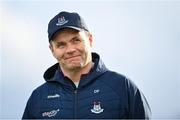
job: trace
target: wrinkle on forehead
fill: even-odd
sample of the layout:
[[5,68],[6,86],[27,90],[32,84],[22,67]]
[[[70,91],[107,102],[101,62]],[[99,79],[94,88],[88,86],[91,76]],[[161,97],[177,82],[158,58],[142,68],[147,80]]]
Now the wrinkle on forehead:
[[52,40],[55,40],[58,35],[63,34],[74,34],[79,33],[79,31],[71,28],[64,28],[60,30],[59,30],[53,34],[55,35],[52,36]]

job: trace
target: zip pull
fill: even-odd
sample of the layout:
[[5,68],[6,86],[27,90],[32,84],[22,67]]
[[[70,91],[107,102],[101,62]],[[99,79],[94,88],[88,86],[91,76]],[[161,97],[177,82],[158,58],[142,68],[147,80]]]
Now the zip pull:
[[74,93],[77,94],[77,89],[76,90],[75,88]]

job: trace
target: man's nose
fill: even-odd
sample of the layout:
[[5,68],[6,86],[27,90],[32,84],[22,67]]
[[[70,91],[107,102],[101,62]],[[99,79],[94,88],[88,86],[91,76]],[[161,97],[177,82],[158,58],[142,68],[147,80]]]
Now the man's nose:
[[76,49],[75,48],[73,45],[68,45],[66,51],[66,53],[71,54],[74,52],[75,52]]

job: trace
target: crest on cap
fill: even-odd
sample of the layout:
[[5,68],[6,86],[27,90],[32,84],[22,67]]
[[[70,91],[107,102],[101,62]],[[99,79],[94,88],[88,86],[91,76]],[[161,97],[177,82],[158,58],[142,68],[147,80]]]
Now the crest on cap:
[[57,19],[58,20],[56,24],[58,26],[64,25],[64,24],[68,23],[68,19],[67,21],[64,16],[62,16]]

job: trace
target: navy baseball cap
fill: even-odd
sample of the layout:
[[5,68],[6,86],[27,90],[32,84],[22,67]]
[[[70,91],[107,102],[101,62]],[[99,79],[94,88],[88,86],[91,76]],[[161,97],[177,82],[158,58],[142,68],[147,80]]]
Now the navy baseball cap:
[[61,12],[55,16],[55,17],[51,19],[48,25],[48,34],[49,42],[54,34],[55,33],[60,30],[64,28],[70,28],[80,31],[82,30],[89,31],[83,19],[79,14],[74,12],[70,13],[71,12],[62,11],[64,12]]

